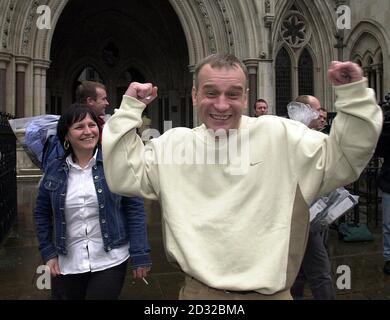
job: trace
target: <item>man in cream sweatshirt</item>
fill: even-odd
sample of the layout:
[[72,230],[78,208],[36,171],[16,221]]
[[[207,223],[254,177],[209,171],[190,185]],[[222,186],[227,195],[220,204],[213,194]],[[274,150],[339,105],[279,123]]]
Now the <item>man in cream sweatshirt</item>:
[[335,87],[337,97],[336,106],[338,113],[329,136],[309,129],[299,122],[273,116],[252,118],[242,115],[248,100],[248,73],[244,64],[231,54],[213,54],[200,62],[195,70],[195,81],[192,93],[193,103],[203,124],[196,128],[173,128],[145,145],[135,132],[142,124],[142,110],[157,97],[157,88],[151,84],[131,83],[124,96],[121,106],[105,125],[103,133],[103,154],[106,179],[113,192],[129,196],[139,196],[159,200],[161,206],[165,246],[168,259],[177,264],[186,275],[186,282],[180,292],[180,299],[292,299],[289,290],[299,270],[307,241],[309,214],[308,205],[316,198],[357,179],[371,157],[381,130],[382,114],[372,90],[368,88],[360,67],[352,62],[333,62],[328,72],[330,81]]

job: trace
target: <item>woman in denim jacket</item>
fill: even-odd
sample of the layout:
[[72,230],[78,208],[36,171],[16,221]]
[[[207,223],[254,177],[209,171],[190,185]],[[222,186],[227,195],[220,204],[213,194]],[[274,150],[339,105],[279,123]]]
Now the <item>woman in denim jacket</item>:
[[99,139],[101,132],[96,116],[90,108],[79,104],[73,104],[59,119],[57,134],[65,150],[65,156],[57,159],[50,164],[40,185],[34,215],[40,252],[55,281],[56,298],[67,299],[117,299],[123,285],[129,256],[134,279],[146,277],[151,265],[143,200],[139,198],[126,198],[110,192],[106,183],[103,169],[102,154]]

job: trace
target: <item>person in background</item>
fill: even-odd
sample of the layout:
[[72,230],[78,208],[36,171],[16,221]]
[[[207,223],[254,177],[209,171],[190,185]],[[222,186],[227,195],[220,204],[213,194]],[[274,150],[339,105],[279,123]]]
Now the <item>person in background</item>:
[[263,115],[267,115],[268,113],[268,103],[263,99],[257,99],[254,105],[255,117],[258,117]]
[[[320,111],[321,107],[320,101],[315,97],[311,95],[300,95],[294,100],[297,102],[303,103],[309,106],[314,110],[320,115]],[[313,119],[308,126],[311,129],[315,130],[320,131],[321,125],[320,121],[321,123],[320,117],[316,117],[318,118]]]
[[[371,157],[381,130],[382,114],[376,102],[373,90],[368,88],[360,67],[352,62],[333,62],[328,70],[329,79],[335,87],[337,115],[330,136],[311,130],[301,123],[280,117],[272,116],[254,118],[242,115],[248,105],[248,73],[245,65],[235,55],[219,53],[203,58],[195,68],[192,101],[203,124],[193,129],[175,127],[144,145],[135,130],[142,124],[141,116],[146,105],[156,99],[158,88],[150,83],[131,83],[124,95],[121,106],[107,122],[103,131],[103,159],[108,184],[113,191],[128,195],[137,195],[161,201],[165,248],[169,261],[179,266],[185,275],[185,283],[179,294],[179,299],[291,299],[290,289],[301,264],[307,239],[309,216],[308,204],[320,196],[357,179]],[[220,155],[216,161],[208,161],[211,156]]]
[[[320,231],[310,230],[304,257],[297,277],[291,289],[291,294],[296,301],[304,298],[304,286],[306,282],[308,282],[314,298],[318,300],[334,300],[336,296],[331,273],[331,264],[327,248],[328,236],[328,227]],[[326,113],[321,106],[320,102],[316,97],[309,95],[301,95],[294,100],[308,105],[319,113],[318,118],[310,122],[309,126],[312,130],[321,131],[324,129],[326,122]]]
[[[383,232],[383,252],[384,262],[383,271],[386,275],[390,275],[390,113],[388,110],[385,114],[385,119],[383,129],[376,148],[375,154],[383,159],[383,161],[379,177],[379,181],[378,185],[382,193],[382,202],[383,224],[382,228]],[[387,104],[387,109],[389,106]]]
[[102,83],[91,81],[83,81],[76,87],[76,102],[79,103],[84,104],[92,109],[98,117],[99,125],[103,126],[105,121],[104,122],[105,113],[106,109],[109,105],[106,88]]
[[324,130],[326,129],[327,123],[327,112],[325,108],[321,107],[320,109],[319,122],[319,127],[320,127],[319,131],[323,132],[328,134],[330,132],[325,132]]
[[114,194],[108,189],[103,168],[101,147],[99,141],[101,133],[97,116],[90,107],[76,104],[70,106],[60,118],[57,127],[57,135],[66,152],[62,157],[51,162],[40,184],[34,214],[35,223],[40,252],[44,261],[49,268],[54,281],[55,299],[118,299],[126,274],[129,257],[134,279],[146,277],[151,265],[143,200],[136,197],[129,198]]

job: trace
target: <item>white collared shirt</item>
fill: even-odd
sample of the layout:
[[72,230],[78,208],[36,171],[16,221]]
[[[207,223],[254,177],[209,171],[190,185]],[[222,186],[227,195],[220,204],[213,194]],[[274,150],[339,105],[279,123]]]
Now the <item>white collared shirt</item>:
[[66,162],[69,168],[68,183],[65,205],[66,235],[66,239],[67,255],[59,255],[59,265],[61,274],[73,274],[99,271],[119,265],[129,257],[129,243],[105,253],[99,220],[99,211],[97,195],[93,180],[92,168],[96,163],[97,152],[84,169],[77,164],[73,162],[71,155],[66,158]]

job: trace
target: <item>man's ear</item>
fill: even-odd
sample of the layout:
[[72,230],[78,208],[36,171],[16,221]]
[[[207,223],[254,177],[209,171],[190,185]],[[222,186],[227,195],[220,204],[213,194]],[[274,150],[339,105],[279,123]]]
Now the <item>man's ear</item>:
[[87,97],[86,102],[87,105],[90,106],[94,105],[95,100],[91,97]]
[[197,91],[195,87],[193,87],[192,90],[192,102],[194,107],[198,106],[197,105]]

